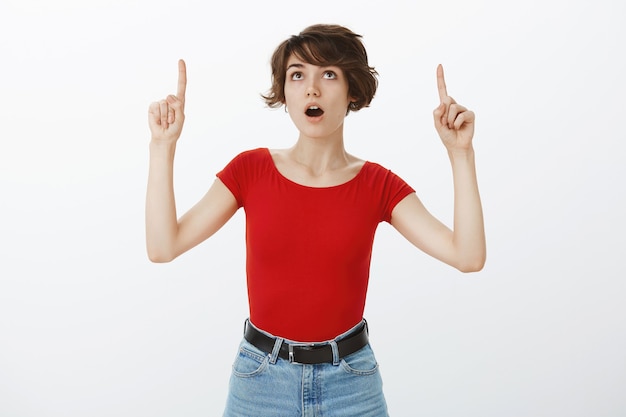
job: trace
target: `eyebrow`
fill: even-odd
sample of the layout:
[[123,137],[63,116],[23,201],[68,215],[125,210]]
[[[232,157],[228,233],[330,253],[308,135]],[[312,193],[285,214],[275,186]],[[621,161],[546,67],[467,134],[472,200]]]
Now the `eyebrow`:
[[[300,63],[293,63],[288,66],[285,71],[286,72],[292,68],[304,68],[305,66],[304,64]],[[318,67],[325,69],[329,69],[329,68],[333,70],[338,69],[342,69],[336,65],[323,65]],[[314,64],[313,64],[311,65],[316,65]]]

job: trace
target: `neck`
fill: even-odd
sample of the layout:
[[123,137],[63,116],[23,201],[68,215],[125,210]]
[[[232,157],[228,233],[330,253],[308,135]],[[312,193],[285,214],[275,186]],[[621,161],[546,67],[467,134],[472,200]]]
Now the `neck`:
[[297,163],[306,167],[312,172],[320,175],[328,171],[344,168],[349,162],[349,156],[345,149],[342,137],[332,139],[310,138],[306,138],[301,136],[293,147],[289,151],[291,158]]

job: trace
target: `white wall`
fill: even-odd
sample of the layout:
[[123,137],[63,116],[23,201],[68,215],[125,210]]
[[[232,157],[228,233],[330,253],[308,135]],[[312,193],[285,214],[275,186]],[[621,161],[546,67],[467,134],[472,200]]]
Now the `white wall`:
[[443,62],[450,94],[478,113],[475,146],[488,235],[488,263],[482,272],[466,276],[419,253],[384,223],[377,234],[367,312],[391,413],[396,416],[558,417],[626,416],[626,286],[622,267],[625,249],[625,66],[626,7],[619,1],[370,1],[318,2],[268,1],[220,2],[121,0],[72,1],[4,0],[0,6],[1,69],[0,88],[0,415],[9,417],[44,416],[215,416],[221,414],[231,365],[246,313],[242,212],[210,240],[168,265],[152,265],[145,255],[143,210],[148,156],[147,105],[176,90],[176,59],[185,57],[188,67],[187,123],[176,156],[176,191],[181,213],[202,195],[218,171],[239,151],[256,146],[283,147],[293,142],[296,133],[285,113],[266,109],[258,96],[269,87],[269,56],[278,42],[315,22],[341,23],[364,35],[371,61],[380,72],[380,90],[371,107],[347,118],[347,146],[354,154],[386,165],[411,183],[432,212],[449,224],[452,212],[452,189],[448,160],[432,126],[431,113],[437,102],[435,67]]

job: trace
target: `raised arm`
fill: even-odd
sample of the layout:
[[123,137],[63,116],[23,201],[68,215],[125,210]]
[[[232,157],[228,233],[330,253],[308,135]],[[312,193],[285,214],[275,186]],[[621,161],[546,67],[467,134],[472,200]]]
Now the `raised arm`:
[[149,259],[154,262],[168,262],[208,238],[229,220],[237,209],[237,204],[231,192],[217,179],[202,199],[183,216],[178,220],[177,215],[173,183],[173,167],[176,144],[181,134],[184,121],[185,96],[187,80],[185,62],[181,59],[178,64],[179,73],[177,94],[168,96],[161,101],[152,103],[149,108],[149,125],[151,133],[149,169],[146,203],[146,244]]
[[454,225],[452,231],[428,212],[415,194],[409,195],[396,206],[392,214],[391,224],[414,245],[434,257],[464,272],[474,272],[483,268],[486,257],[486,248],[482,208],[476,176],[474,150],[472,144],[475,114],[459,104],[448,95],[442,65],[437,67],[437,81],[440,103],[433,113],[435,127],[448,153],[452,166],[454,190]]

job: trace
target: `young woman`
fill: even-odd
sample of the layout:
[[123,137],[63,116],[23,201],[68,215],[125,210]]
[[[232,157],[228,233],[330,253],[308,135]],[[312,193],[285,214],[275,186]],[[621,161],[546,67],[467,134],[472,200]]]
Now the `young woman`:
[[434,111],[434,124],[452,163],[454,190],[454,226],[452,231],[427,212],[412,188],[391,171],[375,163],[359,159],[345,151],[343,137],[344,120],[348,113],[369,106],[377,87],[376,71],[368,63],[366,51],[358,34],[338,25],[314,25],[280,44],[272,56],[272,87],[264,99],[270,108],[284,105],[300,134],[291,149],[258,148],[240,153],[221,171],[204,197],[178,220],[173,189],[173,158],[184,120],[186,64],[179,60],[178,93],[149,106],[149,124],[152,133],[146,211],[147,252],[153,262],[168,262],[210,237],[242,206],[246,213],[247,277],[250,314],[233,368],[225,416],[387,416],[377,362],[369,345],[367,324],[363,318],[373,240],[377,224],[387,221],[419,249],[464,272],[481,270],[486,254],[481,204],[477,184],[473,152],[474,114],[448,96],[441,65],[436,69],[440,103]]

